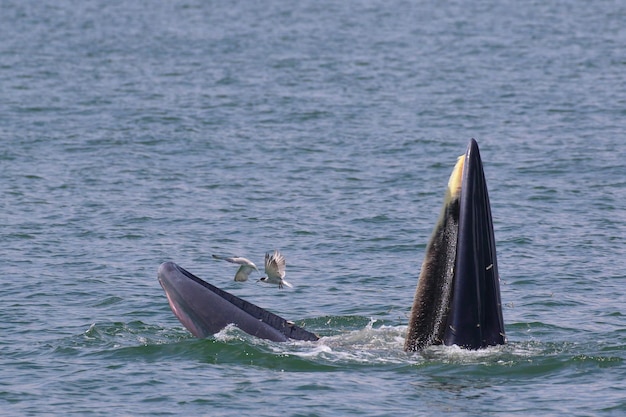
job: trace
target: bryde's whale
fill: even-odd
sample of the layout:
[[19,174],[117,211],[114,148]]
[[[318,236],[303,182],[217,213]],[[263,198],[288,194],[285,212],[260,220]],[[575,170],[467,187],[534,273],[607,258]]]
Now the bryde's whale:
[[[416,351],[434,344],[457,345],[464,348],[473,349],[505,343],[494,235],[489,200],[481,160],[476,141],[472,139],[464,156],[460,157],[450,178],[442,212],[427,248],[416,291],[404,347],[405,351]],[[165,262],[158,268],[158,278],[174,314],[195,337],[204,338],[214,334],[231,324],[254,336],[279,342],[291,339],[310,341],[318,340],[318,336],[262,308],[211,285],[172,262]]]

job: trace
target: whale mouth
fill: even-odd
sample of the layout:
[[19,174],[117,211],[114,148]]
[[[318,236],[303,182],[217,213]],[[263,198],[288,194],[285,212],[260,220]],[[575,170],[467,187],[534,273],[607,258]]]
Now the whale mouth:
[[477,349],[506,343],[501,304],[495,242],[490,204],[482,162],[476,141],[472,138],[465,154],[459,158],[451,176],[440,216],[427,247],[418,282],[409,322],[404,349],[408,351],[420,350],[428,346],[437,344],[456,345],[468,349]]
[[[416,290],[404,346],[404,351],[416,351],[432,345],[455,345],[467,349],[475,349],[504,344],[506,340],[503,323],[494,233],[487,187],[477,143],[472,138],[465,154],[458,159],[449,181],[442,211],[427,247]],[[279,342],[290,340],[317,341],[318,336],[273,313],[214,286],[187,271],[173,262],[165,262],[158,268],[158,278],[174,314],[195,337],[204,338],[215,334],[232,324],[252,336]]]

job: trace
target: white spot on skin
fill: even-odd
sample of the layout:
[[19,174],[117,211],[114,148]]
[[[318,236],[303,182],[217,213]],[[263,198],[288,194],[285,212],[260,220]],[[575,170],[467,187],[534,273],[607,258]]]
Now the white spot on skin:
[[490,264],[490,265],[486,267],[486,270],[488,270],[492,269],[493,265],[494,264]]

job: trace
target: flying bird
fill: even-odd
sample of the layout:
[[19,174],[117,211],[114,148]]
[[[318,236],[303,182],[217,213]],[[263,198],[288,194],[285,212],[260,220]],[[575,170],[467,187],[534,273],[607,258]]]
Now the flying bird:
[[291,284],[284,280],[286,263],[283,255],[276,249],[273,254],[267,253],[265,255],[265,272],[266,276],[262,277],[259,281],[274,284],[278,284],[279,289],[285,287],[294,288]]
[[212,255],[213,258],[227,261],[236,264],[241,265],[237,271],[235,275],[234,280],[240,282],[247,281],[250,274],[254,271],[259,272],[257,266],[252,262],[246,258],[240,257],[224,257],[216,255]]

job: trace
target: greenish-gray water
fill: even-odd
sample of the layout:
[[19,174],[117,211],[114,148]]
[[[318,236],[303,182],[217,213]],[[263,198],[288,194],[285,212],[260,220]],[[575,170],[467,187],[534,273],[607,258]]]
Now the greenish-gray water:
[[[624,415],[626,409],[625,380],[626,173],[624,135],[626,124],[626,6],[617,1],[527,2],[352,2],[54,1],[9,1],[0,2],[0,231],[3,244],[0,259],[0,415],[302,415]],[[474,352],[443,346],[407,355],[401,347],[425,246],[438,215],[450,170],[472,136],[480,145],[492,205],[508,345]],[[254,339],[232,327],[207,340],[194,339],[174,317],[155,276],[159,263],[170,260],[222,288],[322,335],[320,342],[275,343]],[[282,290],[255,282],[233,283],[234,266],[211,258],[213,253],[242,255],[261,265],[264,252],[279,248],[287,258],[287,278],[296,288]]]

